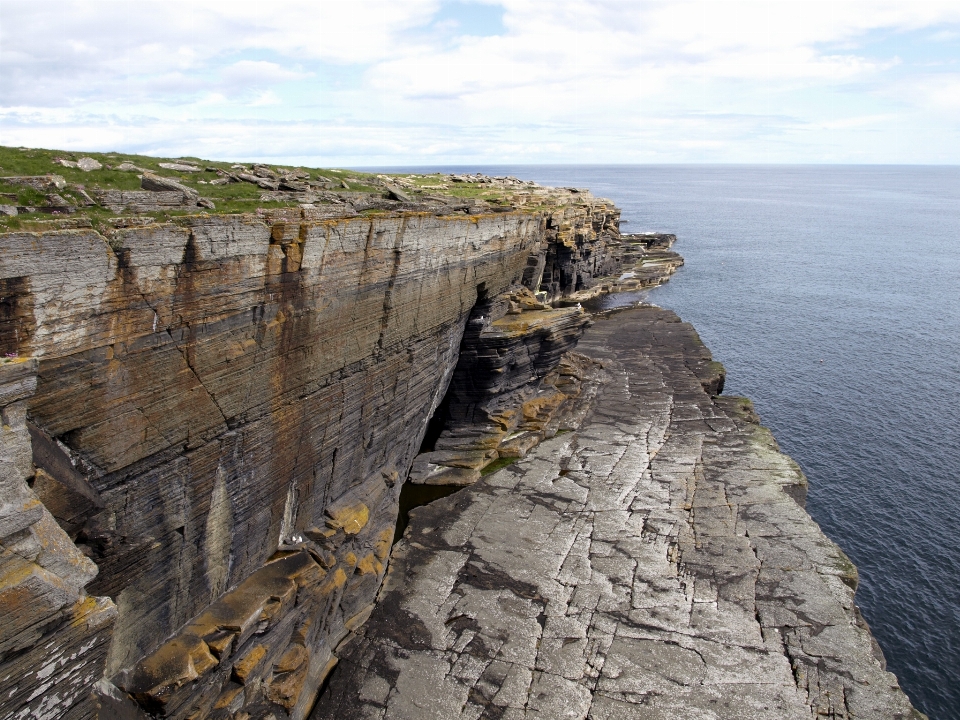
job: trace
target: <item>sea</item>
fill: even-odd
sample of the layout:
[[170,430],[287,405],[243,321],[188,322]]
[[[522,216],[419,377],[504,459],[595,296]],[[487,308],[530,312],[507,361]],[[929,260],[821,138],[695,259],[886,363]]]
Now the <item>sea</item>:
[[[666,284],[638,298],[671,309],[692,324],[728,373],[724,393],[748,396],[784,451],[800,463],[810,482],[807,511],[859,567],[860,583],[856,599],[885,656],[913,703],[933,720],[960,720],[960,166],[650,166],[524,166],[381,168],[391,172],[475,172],[533,180],[546,185],[587,188],[622,208],[622,232],[674,232],[686,265]],[[637,301],[637,295],[607,298],[610,305]]]

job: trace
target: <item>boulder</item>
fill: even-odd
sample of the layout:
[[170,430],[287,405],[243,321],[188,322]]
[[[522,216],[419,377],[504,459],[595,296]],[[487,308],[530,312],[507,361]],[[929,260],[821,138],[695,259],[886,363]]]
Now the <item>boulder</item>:
[[252,169],[254,175],[262,178],[266,178],[274,180],[278,178],[277,173],[267,166],[255,164]]
[[84,186],[80,185],[71,185],[69,190],[81,199],[80,204],[84,206],[92,206],[97,205],[95,201],[86,191]]
[[184,185],[171,178],[161,176],[148,172],[144,172],[141,181],[141,187],[145,190],[156,192],[173,191],[179,191],[184,193],[185,198],[189,198],[195,204],[200,194],[195,190]]
[[133,164],[133,163],[125,161],[114,168],[116,170],[126,172],[131,172],[144,173],[148,171]]
[[48,175],[34,176],[14,176],[0,177],[0,183],[32,187],[40,191],[45,191],[51,189],[61,190],[66,187],[66,181],[62,176],[53,174]]
[[82,157],[76,162],[76,167],[85,172],[88,172],[102,169],[103,165],[95,159],[88,157]]
[[196,166],[183,163],[158,163],[159,167],[170,170],[181,172],[203,172],[202,168]]
[[395,185],[389,184],[385,186],[388,197],[401,202],[411,202],[412,198]]

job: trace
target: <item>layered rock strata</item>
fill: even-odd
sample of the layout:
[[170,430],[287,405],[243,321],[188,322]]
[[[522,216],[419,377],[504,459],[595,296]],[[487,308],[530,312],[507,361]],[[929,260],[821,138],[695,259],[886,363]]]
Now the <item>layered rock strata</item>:
[[672,274],[684,264],[683,257],[670,249],[677,238],[674,234],[651,233],[621,235],[614,252],[618,260],[617,273],[596,278],[586,287],[568,295],[560,300],[561,304],[585,303],[604,295],[616,293],[630,293],[657,286],[667,281]]
[[544,301],[554,301],[595,285],[595,279],[618,272],[621,266],[619,247],[619,210],[606,201],[593,199],[590,194],[574,191],[579,202],[552,212],[547,222],[546,235],[547,246],[545,252],[530,255],[524,274],[524,285],[536,291]]
[[4,718],[48,720],[89,717],[96,711],[90,689],[102,676],[117,610],[109,598],[87,596],[85,588],[97,574],[97,568],[73,543],[29,485],[56,482],[34,467],[30,433],[26,422],[27,404],[37,385],[37,361],[30,359],[0,359],[0,572],[0,616],[3,620],[0,641],[0,706]]
[[[204,717],[246,712],[303,718],[329,665],[331,648],[368,613],[379,586],[396,519],[398,492],[456,365],[465,324],[481,290],[495,296],[520,280],[527,258],[541,245],[544,224],[540,215],[508,212],[473,216],[412,214],[323,219],[297,208],[254,216],[192,216],[173,223],[118,228],[108,237],[89,229],[0,235],[3,353],[35,358],[39,371],[36,393],[18,405],[33,421],[36,443],[48,449],[45,472],[86,499],[75,514],[58,510],[76,545],[100,567],[87,591],[113,599],[118,609],[104,674],[119,688],[102,688],[100,704],[130,714],[134,707],[169,717]],[[0,700],[5,715],[26,712],[26,699]],[[91,716],[78,700],[76,717]],[[92,654],[89,672],[100,673]],[[45,499],[55,506],[58,490]]]
[[341,661],[312,715],[313,719],[594,718],[920,718],[889,672],[854,603],[857,572],[840,549],[826,538],[802,508],[807,482],[797,465],[784,455],[743,398],[716,397],[723,375],[692,329],[666,310],[643,308],[606,317],[585,333],[578,350],[603,365],[607,378],[580,430],[544,442],[524,459],[447,498],[414,511],[405,537],[395,548],[380,600],[368,622],[340,650]]
[[581,308],[554,309],[537,301],[529,289],[522,287],[489,300],[479,302],[472,313],[463,338],[459,359],[447,394],[433,422],[442,429],[437,437],[424,440],[430,447],[416,458],[409,480],[414,484],[465,485],[478,480],[483,469],[501,459],[522,457],[528,449],[562,429],[569,429],[567,418],[580,403],[585,375],[589,374],[590,362],[570,354],[590,320]]
[[[341,655],[349,661],[323,707],[350,696],[341,680],[355,671],[357,642],[373,644],[382,620],[363,630],[386,573],[403,481],[451,485],[476,482],[490,463],[525,457],[543,465],[551,448],[579,448],[579,428],[606,372],[634,361],[572,351],[588,323],[577,298],[659,283],[683,261],[668,249],[673,236],[619,236],[617,208],[583,190],[544,188],[510,178],[441,177],[439,188],[464,181],[495,189],[482,199],[424,195],[423,179],[377,178],[377,192],[352,192],[347,182],[314,181],[256,166],[250,180],[279,200],[303,205],[242,215],[201,215],[197,190],[131,165],[115,169],[143,172],[142,191],[98,191],[96,200],[124,216],[20,221],[20,231],[0,234],[0,356],[0,410],[3,414],[0,596],[9,619],[0,631],[0,713],[3,717],[136,718],[304,718]],[[711,394],[719,391],[723,374],[691,340],[683,364]],[[478,662],[484,617],[463,613],[449,627],[477,632],[454,649],[461,665]],[[639,381],[600,400],[593,412],[629,435],[618,398],[645,386]],[[433,572],[408,565],[415,545],[405,540],[393,560],[399,568],[377,618],[390,611],[403,573]],[[812,670],[800,661],[807,686],[836,699],[836,672],[822,661]],[[514,489],[530,495],[514,518],[526,520],[565,500],[561,494],[538,496],[520,483]],[[475,581],[537,603],[505,563],[500,574]],[[696,584],[676,559],[689,538],[676,528],[667,536],[683,592]],[[703,399],[664,389],[686,421]],[[580,451],[580,484],[616,482],[584,470],[600,452]],[[382,672],[390,692],[410,685],[402,663]],[[380,712],[381,680],[350,712]],[[798,658],[809,657],[802,623],[784,640]],[[597,575],[597,592],[622,597],[620,577]],[[649,456],[658,432],[679,434],[684,426],[651,424],[644,439]],[[502,628],[491,631],[522,657],[534,653]],[[522,548],[537,527],[512,527],[511,549]],[[609,619],[583,620],[584,638],[609,628]],[[47,190],[61,187],[63,177],[26,178]],[[515,706],[493,701],[479,704],[493,717]],[[192,212],[169,222],[134,213]],[[524,580],[532,587],[542,564],[535,554]],[[589,551],[581,558],[602,570],[604,554]],[[490,688],[480,683],[467,693],[474,701]],[[586,511],[569,503],[563,513],[584,518]],[[668,362],[661,378],[682,377]],[[534,673],[552,669],[516,660]],[[555,578],[543,576],[542,600]],[[95,202],[72,185],[73,198]],[[460,553],[483,545],[471,537]]]

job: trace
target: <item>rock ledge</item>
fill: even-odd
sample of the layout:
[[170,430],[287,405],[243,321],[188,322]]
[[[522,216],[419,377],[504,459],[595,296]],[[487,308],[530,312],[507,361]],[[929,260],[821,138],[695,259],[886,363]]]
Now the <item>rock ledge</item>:
[[379,602],[369,621],[338,649],[341,660],[312,716],[316,720],[331,718],[595,718],[921,718],[890,674],[854,603],[856,569],[802,509],[807,483],[797,464],[782,454],[745,399],[712,397],[722,372],[690,326],[665,309],[641,308],[602,318],[582,339],[577,350],[603,364],[607,377],[581,429],[544,442],[518,462],[447,498],[413,511],[405,537],[395,548]]

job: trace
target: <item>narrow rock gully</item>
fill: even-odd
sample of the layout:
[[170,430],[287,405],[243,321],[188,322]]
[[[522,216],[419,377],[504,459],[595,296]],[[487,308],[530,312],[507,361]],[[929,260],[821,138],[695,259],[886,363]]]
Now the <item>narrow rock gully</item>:
[[780,451],[745,399],[718,396],[724,374],[690,326],[665,309],[642,307],[599,317],[579,343],[577,351],[603,364],[603,382],[580,428],[547,440],[516,462],[443,499],[410,511],[410,524],[393,551],[388,575],[373,613],[337,650],[340,660],[313,710],[313,720],[341,719],[566,718],[898,718],[919,717],[889,672],[855,605],[856,569],[802,509],[807,481],[797,465]]

